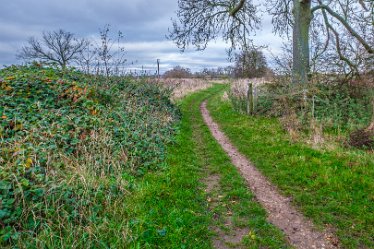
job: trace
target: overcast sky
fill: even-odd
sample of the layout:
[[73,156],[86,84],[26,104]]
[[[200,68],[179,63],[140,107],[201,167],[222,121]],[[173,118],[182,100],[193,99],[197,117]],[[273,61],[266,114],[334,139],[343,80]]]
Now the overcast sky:
[[[177,0],[1,0],[0,17],[0,65],[17,64],[23,62],[16,59],[16,53],[27,40],[30,36],[40,37],[43,31],[53,31],[61,28],[74,34],[79,37],[98,38],[99,30],[107,24],[111,24],[111,30],[113,34],[120,30],[124,35],[124,45],[128,62],[134,62],[134,64],[128,63],[128,68],[133,67],[141,68],[143,66],[150,71],[156,70],[156,60],[161,59],[161,72],[171,68],[176,65],[191,68],[194,72],[206,67],[213,68],[229,65],[226,52],[228,46],[222,41],[211,42],[205,51],[197,51],[192,47],[181,53],[174,43],[164,38],[168,34],[168,30],[172,25],[171,18],[175,17],[175,13],[178,7]],[[264,16],[263,28],[253,37],[257,45],[269,45],[273,53],[277,53],[281,43],[281,39],[271,34],[272,29],[269,16]]]

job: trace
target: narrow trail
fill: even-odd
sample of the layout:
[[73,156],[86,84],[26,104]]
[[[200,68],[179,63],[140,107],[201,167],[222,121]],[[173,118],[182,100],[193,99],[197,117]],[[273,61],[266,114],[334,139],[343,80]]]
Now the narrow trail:
[[247,182],[251,190],[256,197],[258,201],[266,210],[268,214],[268,220],[283,231],[287,237],[291,245],[297,248],[306,249],[323,249],[338,248],[335,242],[336,240],[335,236],[325,231],[321,232],[316,229],[311,221],[307,219],[291,205],[290,200],[279,193],[274,185],[273,185],[257,170],[253,164],[242,155],[231,143],[224,133],[220,131],[218,124],[213,121],[206,107],[206,100],[199,106],[203,117],[213,136],[218,142],[231,159],[233,164],[237,167]]

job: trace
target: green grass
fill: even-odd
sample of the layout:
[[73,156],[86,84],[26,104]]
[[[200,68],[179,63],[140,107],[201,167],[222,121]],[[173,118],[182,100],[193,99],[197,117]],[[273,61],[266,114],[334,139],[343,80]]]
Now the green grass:
[[208,102],[208,108],[215,121],[219,123],[222,129],[241,153],[247,156],[273,183],[277,185],[284,194],[292,197],[294,205],[298,207],[302,212],[320,226],[327,226],[334,229],[342,245],[347,248],[374,248],[374,242],[374,158],[372,154],[361,151],[342,148],[326,151],[321,151],[313,149],[304,144],[291,142],[288,136],[282,128],[277,119],[258,117],[249,117],[235,112],[229,102],[222,100],[221,94],[218,94]]
[[[128,213],[130,217],[131,240],[128,246],[135,248],[212,248],[211,240],[215,235],[210,227],[224,227],[225,215],[228,210],[232,211],[234,227],[241,228],[247,228],[251,236],[246,236],[243,241],[247,248],[288,248],[280,231],[267,222],[265,211],[255,202],[244,181],[227,156],[211,135],[208,129],[204,124],[200,113],[199,106],[204,99],[222,90],[225,86],[219,85],[186,98],[180,103],[183,116],[180,126],[180,130],[176,144],[169,146],[167,158],[167,168],[163,171],[146,175],[142,183],[138,186],[134,196],[129,198]],[[204,178],[211,174],[220,175],[219,189],[214,193],[208,194],[204,193]],[[210,206],[206,198],[221,195],[221,201],[214,207]],[[218,214],[219,218],[215,218]],[[229,233],[233,231],[225,231]]]

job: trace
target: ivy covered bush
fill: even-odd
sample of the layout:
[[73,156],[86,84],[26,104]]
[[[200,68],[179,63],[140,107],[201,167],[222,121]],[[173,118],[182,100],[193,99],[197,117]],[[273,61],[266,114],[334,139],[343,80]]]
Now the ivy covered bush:
[[34,64],[30,66],[13,66],[0,70],[0,245],[7,246],[42,247],[46,245],[32,238],[40,236],[48,236],[50,241],[48,245],[52,245],[59,239],[52,234],[74,233],[68,236],[94,236],[83,228],[102,223],[105,217],[104,210],[127,194],[133,178],[143,174],[148,170],[154,170],[162,166],[166,143],[171,141],[174,130],[174,124],[178,117],[178,111],[169,100],[169,93],[154,84],[145,83],[122,77],[105,78],[85,75],[75,70],[64,72],[54,68]]

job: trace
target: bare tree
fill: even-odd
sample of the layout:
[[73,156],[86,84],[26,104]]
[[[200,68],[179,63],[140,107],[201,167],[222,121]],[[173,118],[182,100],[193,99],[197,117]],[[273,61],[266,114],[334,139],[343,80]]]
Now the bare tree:
[[[289,34],[290,27],[293,31],[293,72],[294,80],[306,82],[310,69],[310,46],[309,42],[314,31],[320,42],[312,45],[319,44],[319,48],[315,49],[312,61],[325,54],[325,53],[336,54],[337,59],[341,61],[350,68],[351,72],[358,71],[357,68],[350,55],[361,48],[370,54],[374,54],[374,44],[370,44],[369,40],[365,36],[366,30],[372,28],[374,24],[370,19],[373,15],[373,0],[367,0],[287,0],[277,1],[273,0],[269,2],[269,10],[273,16],[273,23],[276,32]],[[349,48],[353,40],[357,41],[360,48]]]
[[252,78],[264,76],[267,70],[267,64],[266,59],[262,51],[254,48],[252,49],[245,50],[235,56],[235,66],[234,70],[236,77]]
[[[326,49],[332,42],[341,60],[353,67],[352,61],[344,53],[342,46],[342,32],[345,31],[350,39],[354,38],[359,42],[360,46],[370,54],[374,53],[373,45],[366,40],[361,28],[367,26],[372,27],[374,23],[373,16],[374,0],[269,0],[267,6],[268,11],[273,15],[274,32],[290,35],[292,29],[293,47],[293,82],[307,83],[310,69],[310,31],[311,25],[320,24],[320,34],[325,36]],[[174,40],[179,47],[183,49],[189,44],[195,45],[199,49],[204,49],[209,41],[222,35],[225,40],[230,41],[232,46],[247,47],[250,33],[256,29],[259,23],[259,19],[256,14],[257,9],[252,0],[179,0],[179,9],[177,13],[178,20],[173,22],[173,28],[169,37]],[[323,47],[321,53],[325,51]]]
[[[121,71],[121,67],[126,63],[125,54],[125,50],[121,43],[121,42],[124,37],[121,31],[118,32],[117,38],[114,42],[110,34],[110,25],[106,24],[104,28],[100,30],[100,36],[101,44],[96,46],[97,59],[98,71],[99,71],[108,77],[114,74],[118,75]],[[98,69],[102,67],[101,71]],[[113,46],[117,45],[117,47]]]
[[24,46],[21,50],[17,57],[21,59],[30,60],[40,60],[44,62],[54,62],[59,64],[63,70],[66,68],[69,62],[78,59],[80,53],[88,46],[88,42],[84,39],[78,39],[74,37],[74,34],[61,29],[57,31],[47,32],[43,32],[41,41],[37,40],[36,38],[32,37],[28,40],[28,46]]
[[83,72],[89,74],[93,72],[93,64],[95,59],[96,59],[97,54],[97,50],[94,46],[93,48],[93,44],[90,42],[80,53],[78,57],[77,62],[81,68]]

